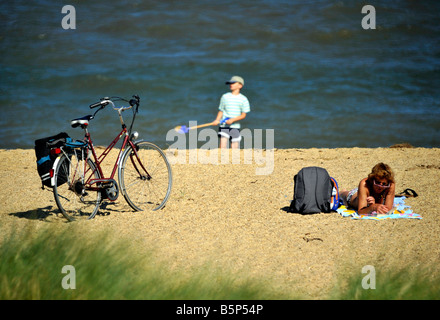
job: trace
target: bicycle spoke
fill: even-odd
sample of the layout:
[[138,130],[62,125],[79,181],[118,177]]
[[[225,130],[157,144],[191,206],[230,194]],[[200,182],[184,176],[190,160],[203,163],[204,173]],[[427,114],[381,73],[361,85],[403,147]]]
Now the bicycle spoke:
[[151,143],[147,142],[139,142],[137,145],[139,148],[136,155],[132,149],[127,150],[124,156],[119,173],[119,178],[123,193],[125,198],[131,207],[137,211],[146,210],[157,210],[163,207],[168,199],[171,192],[172,180],[171,168],[163,152],[158,147]]
[[99,174],[95,167],[94,163],[90,159],[86,161],[78,158],[76,153],[68,155],[63,155],[60,160],[54,174],[55,179],[54,196],[58,207],[63,215],[70,221],[72,221],[80,217],[90,219],[94,217],[98,211],[101,200],[101,193],[97,191],[85,191],[87,187],[83,184],[87,179],[86,174],[91,173],[98,180]]

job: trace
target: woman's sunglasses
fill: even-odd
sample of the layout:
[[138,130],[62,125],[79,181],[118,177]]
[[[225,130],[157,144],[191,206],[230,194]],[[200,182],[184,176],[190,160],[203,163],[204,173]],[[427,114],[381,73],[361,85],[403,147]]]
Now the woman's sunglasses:
[[377,186],[383,188],[388,188],[390,187],[390,183],[378,183],[374,180],[373,182],[375,186]]

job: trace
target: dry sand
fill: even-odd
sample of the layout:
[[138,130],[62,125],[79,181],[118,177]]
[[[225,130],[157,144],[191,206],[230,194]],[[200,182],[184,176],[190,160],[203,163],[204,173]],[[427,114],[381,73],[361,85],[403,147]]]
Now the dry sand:
[[[319,149],[303,149],[275,150],[273,173],[266,175],[256,175],[256,169],[261,166],[254,159],[251,164],[201,164],[177,163],[173,165],[173,192],[165,208],[158,212],[132,212],[122,196],[93,220],[69,223],[59,214],[51,191],[42,190],[36,167],[34,150],[0,150],[0,179],[1,183],[0,208],[1,231],[22,229],[29,225],[37,229],[50,225],[60,229],[74,228],[86,235],[106,231],[112,232],[115,238],[129,238],[140,253],[151,248],[158,248],[155,254],[158,259],[168,261],[172,267],[185,272],[207,263],[234,272],[244,272],[251,277],[270,280],[271,285],[279,289],[304,294],[313,299],[326,298],[336,281],[348,273],[361,273],[362,266],[370,264],[378,268],[407,267],[418,269],[428,265],[434,273],[439,273],[440,233],[439,213],[440,149],[414,148],[361,148]],[[302,168],[308,166],[323,166],[338,182],[341,189],[354,188],[378,161],[388,163],[395,171],[398,192],[410,187],[418,192],[419,197],[405,200],[415,213],[421,214],[422,220],[403,219],[380,221],[360,221],[342,217],[336,213],[307,215],[289,213],[287,209],[293,197],[293,176]]]

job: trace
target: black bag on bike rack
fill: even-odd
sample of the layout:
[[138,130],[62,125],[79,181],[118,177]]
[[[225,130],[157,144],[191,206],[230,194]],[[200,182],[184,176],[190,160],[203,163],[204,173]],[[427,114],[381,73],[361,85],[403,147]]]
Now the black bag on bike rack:
[[59,134],[41,139],[35,140],[35,150],[37,161],[37,170],[42,182],[42,187],[44,190],[44,186],[52,187],[51,182],[50,171],[57,156],[51,154],[51,149],[60,147],[66,145],[66,140],[70,137],[64,132],[59,133]]

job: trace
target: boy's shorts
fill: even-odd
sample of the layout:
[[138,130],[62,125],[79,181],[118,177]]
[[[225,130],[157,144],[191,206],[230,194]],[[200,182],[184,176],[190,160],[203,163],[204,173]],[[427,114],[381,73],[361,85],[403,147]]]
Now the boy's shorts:
[[241,140],[240,130],[236,128],[232,128],[226,127],[224,128],[220,127],[219,129],[218,136],[220,137],[224,137],[228,139],[232,142],[240,142]]

